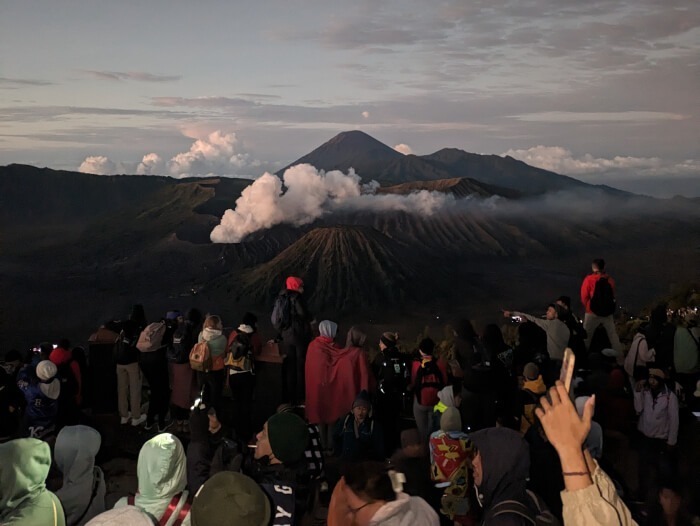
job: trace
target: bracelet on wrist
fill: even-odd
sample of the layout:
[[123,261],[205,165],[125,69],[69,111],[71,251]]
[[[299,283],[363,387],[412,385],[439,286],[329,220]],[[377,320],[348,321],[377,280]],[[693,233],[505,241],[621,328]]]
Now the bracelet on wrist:
[[589,476],[589,472],[587,471],[583,471],[581,472],[562,472],[562,475],[565,476]]

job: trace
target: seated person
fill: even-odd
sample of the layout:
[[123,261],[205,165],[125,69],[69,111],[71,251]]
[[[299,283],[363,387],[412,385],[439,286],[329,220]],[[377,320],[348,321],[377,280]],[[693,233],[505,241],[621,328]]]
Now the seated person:
[[159,521],[164,517],[166,513],[170,513],[170,520],[166,523],[171,526],[177,520],[184,526],[189,526],[190,520],[188,498],[189,494],[186,488],[187,481],[185,452],[179,439],[170,433],[163,433],[155,436],[146,442],[142,447],[139,454],[137,464],[138,490],[135,496],[130,495],[119,500],[113,507],[134,506],[148,513]]
[[362,390],[353,403],[351,412],[337,422],[334,432],[334,454],[346,462],[353,462],[367,460],[378,460],[384,458],[384,438],[380,424],[374,420],[371,414],[372,406],[367,391]]
[[24,395],[27,404],[24,420],[24,430],[26,435],[35,438],[45,438],[51,435],[55,430],[59,407],[58,399],[60,394],[61,386],[60,380],[56,378],[58,370],[55,364],[48,360],[43,360],[37,364],[35,369],[28,367],[23,368],[18,375],[17,385]]
[[54,457],[56,465],[63,475],[63,486],[55,492],[62,504],[65,511],[67,526],[77,526],[85,523],[105,510],[105,498],[106,488],[103,471],[95,465],[95,458],[99,451],[101,444],[101,436],[95,429],[82,425],[64,427],[58,434],[54,450]]
[[4,526],[50,525],[57,526],[65,526],[64,512],[60,501],[55,495],[47,490],[45,484],[51,465],[51,453],[47,443],[34,438],[24,438],[10,441],[0,446],[0,523]]

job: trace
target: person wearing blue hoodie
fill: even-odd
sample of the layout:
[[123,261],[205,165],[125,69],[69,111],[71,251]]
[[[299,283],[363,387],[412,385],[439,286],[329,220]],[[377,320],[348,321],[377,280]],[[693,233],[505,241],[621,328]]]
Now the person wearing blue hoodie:
[[103,471],[95,465],[95,458],[99,451],[101,444],[101,436],[95,429],[82,425],[64,427],[58,434],[54,450],[54,457],[56,465],[63,475],[63,486],[55,492],[62,504],[65,511],[67,526],[83,526],[91,519],[105,510],[105,500],[106,486]]

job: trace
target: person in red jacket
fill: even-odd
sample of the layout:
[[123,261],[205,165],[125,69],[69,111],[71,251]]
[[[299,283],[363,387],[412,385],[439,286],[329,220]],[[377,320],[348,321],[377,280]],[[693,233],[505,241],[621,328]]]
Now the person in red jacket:
[[[309,345],[306,355],[305,371],[306,381],[306,416],[311,424],[318,424],[323,448],[330,449],[333,443],[332,436],[334,423],[348,412],[360,391],[368,390],[372,387],[370,370],[366,354],[359,345],[342,348],[334,342],[337,332],[337,324],[325,319],[319,325],[320,336],[316,337]],[[351,341],[359,343],[359,335]]]
[[49,356],[49,360],[56,365],[58,370],[57,377],[61,383],[61,394],[59,400],[59,409],[58,422],[59,426],[68,425],[73,425],[78,423],[78,414],[79,408],[82,402],[82,377],[79,363],[73,359],[72,353],[69,340],[65,339],[61,339],[53,350]]
[[422,442],[427,444],[431,429],[433,408],[439,402],[438,392],[447,385],[448,379],[446,362],[434,356],[435,344],[431,338],[425,338],[420,342],[418,351],[419,355],[412,363],[411,372],[411,383],[410,388],[414,394],[413,412]]
[[615,288],[615,281],[605,271],[605,261],[602,259],[594,259],[592,263],[592,273],[586,276],[582,282],[580,294],[582,303],[585,308],[585,313],[583,325],[586,332],[585,346],[589,349],[594,334],[597,328],[602,325],[606,332],[612,348],[618,351],[622,350],[618,335],[616,331],[613,317],[614,313],[614,307],[612,313],[602,312],[595,313],[596,307],[592,304],[597,282],[602,278],[607,280],[612,290],[613,300],[616,295]]

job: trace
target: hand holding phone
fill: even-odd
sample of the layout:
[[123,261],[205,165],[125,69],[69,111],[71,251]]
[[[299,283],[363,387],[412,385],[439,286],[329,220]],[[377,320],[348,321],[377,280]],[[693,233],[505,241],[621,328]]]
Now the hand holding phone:
[[567,392],[570,392],[571,381],[572,381],[575,363],[575,356],[571,348],[567,347],[564,352],[564,356],[560,373],[560,379],[566,388]]

